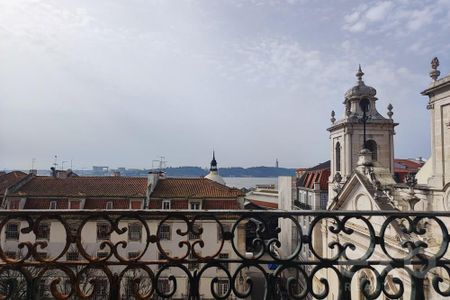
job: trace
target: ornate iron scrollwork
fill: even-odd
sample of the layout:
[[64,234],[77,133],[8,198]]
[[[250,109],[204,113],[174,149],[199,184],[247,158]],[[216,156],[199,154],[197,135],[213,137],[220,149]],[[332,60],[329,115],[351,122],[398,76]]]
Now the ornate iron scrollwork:
[[[256,292],[263,292],[265,299],[306,299],[311,296],[321,300],[335,294],[335,299],[350,299],[353,285],[366,299],[376,299],[382,295],[395,300],[410,294],[411,299],[425,299],[428,292],[440,297],[450,297],[450,287],[446,285],[450,275],[450,263],[447,252],[450,240],[447,226],[450,212],[300,211],[285,212],[277,211],[104,211],[71,211],[47,211],[0,211],[0,230],[3,237],[0,247],[0,299],[26,299],[39,292],[44,281],[50,296],[56,299],[83,299],[104,297],[111,299],[168,299],[175,296],[193,299],[212,298],[217,299],[246,298]],[[50,222],[60,238],[59,248],[53,248],[54,240],[35,239],[44,224]],[[101,240],[93,239],[93,224],[106,224],[101,228]],[[20,236],[7,231],[18,227],[8,227],[11,223],[20,224]],[[130,223],[134,224],[134,230],[140,230],[129,240]],[[253,234],[252,240],[248,241],[250,253],[243,244],[248,234]],[[68,253],[74,251],[81,255],[76,259],[68,259]],[[165,226],[171,226],[173,236],[164,235]],[[431,247],[428,243],[431,235],[435,244]],[[302,222],[303,218],[308,218],[309,222]],[[286,230],[291,232],[287,239]]]

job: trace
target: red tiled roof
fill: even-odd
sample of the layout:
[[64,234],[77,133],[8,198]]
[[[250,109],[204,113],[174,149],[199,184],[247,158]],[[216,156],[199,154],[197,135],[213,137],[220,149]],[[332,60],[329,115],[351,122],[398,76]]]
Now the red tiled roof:
[[6,174],[0,175],[0,195],[4,195],[5,190],[10,186],[16,183],[28,175],[23,172],[19,171],[13,171]]
[[234,199],[230,200],[207,200],[203,201],[203,205],[202,208],[205,209],[238,209],[240,208],[237,201]]
[[265,208],[276,209],[278,208],[278,204],[277,203],[262,201],[256,200],[252,200],[248,199],[248,201],[257,206]]
[[423,166],[424,162],[421,162],[408,159],[394,159],[394,162],[398,164],[402,165],[406,167],[406,169],[418,170],[419,169]]
[[49,176],[37,176],[25,184],[14,193],[15,196],[39,196],[68,197],[145,197],[147,186],[147,178],[141,177],[70,177],[62,179]]
[[159,179],[154,190],[150,196],[150,198],[202,198],[234,198],[243,196],[243,194],[240,190],[226,186],[205,178],[162,178],[164,179]]

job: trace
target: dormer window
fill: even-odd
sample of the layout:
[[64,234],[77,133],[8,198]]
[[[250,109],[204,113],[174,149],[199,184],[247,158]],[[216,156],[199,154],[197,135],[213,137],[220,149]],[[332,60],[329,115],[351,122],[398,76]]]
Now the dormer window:
[[200,210],[201,208],[201,202],[197,201],[193,202],[190,202],[190,209],[193,210]]
[[106,204],[106,209],[110,210],[113,209],[113,202],[112,201],[108,201]]
[[166,210],[170,210],[171,208],[171,201],[169,200],[163,200],[162,205],[162,209]]
[[51,201],[50,203],[50,207],[48,208],[52,209],[56,209],[57,207],[57,202],[55,201]]

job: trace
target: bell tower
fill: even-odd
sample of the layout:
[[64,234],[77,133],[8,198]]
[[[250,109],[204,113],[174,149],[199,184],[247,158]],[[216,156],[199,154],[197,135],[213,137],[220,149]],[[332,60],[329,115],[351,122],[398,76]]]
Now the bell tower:
[[371,153],[372,159],[377,165],[388,169],[393,175],[394,169],[394,158],[393,135],[395,134],[394,127],[399,124],[393,122],[392,104],[389,104],[388,109],[387,118],[382,116],[377,110],[376,105],[376,89],[366,85],[362,79],[364,75],[360,65],[356,74],[357,80],[356,85],[346,92],[344,101],[345,109],[344,115],[341,120],[336,120],[334,111],[332,111],[331,126],[327,129],[330,133],[330,146],[331,160],[329,184],[329,199],[333,199],[337,193],[336,186],[342,186],[352,173],[357,165],[359,152],[363,149],[368,149]]

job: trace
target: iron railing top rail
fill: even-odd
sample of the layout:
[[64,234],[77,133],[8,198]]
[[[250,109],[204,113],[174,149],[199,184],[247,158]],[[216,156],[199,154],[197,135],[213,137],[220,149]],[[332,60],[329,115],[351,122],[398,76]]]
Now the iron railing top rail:
[[100,215],[106,212],[110,215],[139,215],[140,217],[151,216],[179,215],[181,214],[193,216],[204,215],[211,215],[220,216],[233,215],[237,216],[244,215],[275,216],[279,217],[290,216],[320,216],[324,217],[341,216],[381,216],[410,217],[450,217],[450,211],[393,211],[389,210],[380,211],[358,210],[339,211],[319,210],[229,210],[209,210],[205,209],[199,210],[182,210],[172,209],[168,210],[156,209],[141,209],[137,210],[131,209],[114,209],[108,210],[104,209],[100,210],[96,209],[39,209],[6,210],[2,209],[0,212],[0,217],[25,216],[58,215],[70,215],[77,216]]

